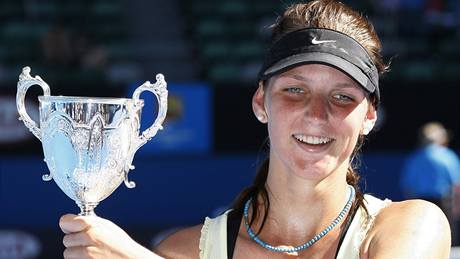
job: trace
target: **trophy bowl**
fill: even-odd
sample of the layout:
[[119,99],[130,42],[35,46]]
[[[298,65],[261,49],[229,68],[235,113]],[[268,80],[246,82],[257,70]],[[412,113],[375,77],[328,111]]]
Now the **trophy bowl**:
[[[157,74],[155,83],[146,82],[136,89],[132,98],[106,98],[59,96],[51,96],[49,86],[38,76],[30,77],[30,67],[24,67],[19,79],[16,99],[19,118],[42,143],[45,160],[50,172],[42,177],[46,182],[53,179],[63,192],[77,203],[81,211],[78,215],[94,215],[94,209],[98,203],[107,197],[124,181],[128,188],[135,188],[135,183],[128,180],[128,172],[135,167],[132,164],[135,152],[157,134],[166,116],[167,106],[167,94],[166,83],[162,74]],[[158,114],[152,125],[140,134],[140,121],[143,104],[143,100],[138,98],[143,91],[150,91],[155,95],[158,103]],[[38,97],[40,118],[39,127],[27,114],[24,102],[27,90],[34,85],[42,86],[45,95]]]

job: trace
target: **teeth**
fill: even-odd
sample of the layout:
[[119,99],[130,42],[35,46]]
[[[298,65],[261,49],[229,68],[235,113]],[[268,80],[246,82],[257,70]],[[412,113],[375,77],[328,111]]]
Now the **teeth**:
[[309,144],[313,144],[315,145],[320,144],[324,144],[329,142],[332,141],[332,138],[324,137],[311,136],[307,136],[299,134],[295,134],[294,137],[301,142]]

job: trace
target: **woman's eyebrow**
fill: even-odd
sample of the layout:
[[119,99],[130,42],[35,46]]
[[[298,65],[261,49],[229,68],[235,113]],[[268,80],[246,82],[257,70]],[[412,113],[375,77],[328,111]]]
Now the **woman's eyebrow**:
[[286,78],[291,78],[301,81],[309,82],[312,81],[308,78],[298,74],[293,74],[285,73],[287,74],[283,74],[279,76],[279,78],[288,77]]
[[354,84],[345,82],[340,82],[342,83],[338,83],[334,85],[335,87],[342,88],[357,88],[358,86]]
[[[299,74],[293,74],[287,73],[279,76],[279,78],[283,78],[283,77],[287,78],[291,78],[300,81],[309,82],[313,81],[312,80]],[[346,82],[340,82],[336,84],[334,84],[335,87],[342,88],[356,88],[359,86],[357,85],[352,83]]]

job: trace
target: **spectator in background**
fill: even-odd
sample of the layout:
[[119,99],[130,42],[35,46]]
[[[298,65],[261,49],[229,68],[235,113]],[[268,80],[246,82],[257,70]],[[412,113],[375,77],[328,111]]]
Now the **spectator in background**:
[[108,57],[107,52],[103,45],[91,41],[89,36],[79,32],[75,32],[60,25],[52,26],[43,37],[41,41],[42,53],[45,63],[54,67],[72,67],[84,69],[91,69],[103,71],[106,67],[108,62]]
[[71,33],[66,29],[59,25],[51,27],[43,37],[41,43],[44,60],[47,64],[59,67],[62,66],[75,66],[77,61],[77,57],[75,55],[73,46]]
[[451,226],[453,238],[452,240],[454,244],[458,243],[455,226],[453,226],[454,218],[453,198],[455,189],[460,185],[460,161],[455,152],[448,148],[449,138],[449,134],[442,124],[435,122],[430,122],[422,126],[419,133],[419,141],[421,146],[409,156],[406,163],[403,168],[400,185],[406,198],[417,198],[429,201],[439,206],[449,219]]

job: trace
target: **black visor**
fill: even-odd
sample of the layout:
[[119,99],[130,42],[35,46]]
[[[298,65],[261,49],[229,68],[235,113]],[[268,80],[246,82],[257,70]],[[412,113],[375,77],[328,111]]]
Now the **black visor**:
[[332,30],[319,28],[307,28],[288,33],[272,45],[268,51],[263,65],[258,75],[258,80],[264,80],[297,66],[305,64],[325,64],[336,68],[342,71],[348,75],[361,85],[370,95],[375,95],[377,103],[380,101],[380,94],[378,84],[379,75],[377,69],[366,51],[362,45],[352,38],[340,32]]

